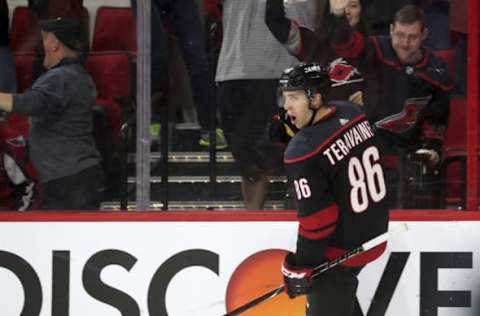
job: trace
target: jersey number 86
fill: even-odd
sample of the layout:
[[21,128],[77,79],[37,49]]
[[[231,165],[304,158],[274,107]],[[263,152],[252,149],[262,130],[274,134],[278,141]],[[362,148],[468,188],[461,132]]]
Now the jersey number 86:
[[[350,187],[350,204],[353,211],[357,213],[361,213],[368,209],[370,201],[379,202],[386,196],[386,188],[383,171],[379,161],[380,157],[378,149],[374,146],[370,146],[362,154],[360,159],[356,156],[350,157],[348,164],[348,175]],[[312,194],[307,179],[302,178],[293,182],[298,200],[309,198]]]
[[378,149],[372,145],[364,151],[362,155],[361,160],[355,156],[351,157],[348,163],[348,176],[351,187],[350,194],[350,203],[353,211],[359,213],[365,211],[369,206],[369,201],[379,202],[386,196],[386,187],[382,168],[379,162],[380,157]]

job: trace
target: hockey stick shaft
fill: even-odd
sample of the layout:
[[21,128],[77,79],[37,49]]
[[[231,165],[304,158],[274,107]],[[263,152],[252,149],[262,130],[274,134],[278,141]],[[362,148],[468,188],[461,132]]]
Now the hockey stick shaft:
[[[366,242],[359,247],[356,248],[331,261],[326,262],[315,267],[313,271],[312,277],[315,277],[324,272],[336,266],[341,263],[358,255],[383,243],[391,236],[397,233],[408,230],[406,224],[402,224],[393,228],[387,232],[376,237]],[[275,297],[284,291],[284,285],[282,285],[268,292],[225,314],[222,316],[233,316],[238,315],[261,303],[265,302]]]

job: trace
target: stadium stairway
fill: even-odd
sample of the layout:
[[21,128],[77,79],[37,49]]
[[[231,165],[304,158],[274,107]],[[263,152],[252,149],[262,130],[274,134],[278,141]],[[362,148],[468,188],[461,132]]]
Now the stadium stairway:
[[[164,209],[162,201],[167,193],[169,210],[211,210],[244,209],[241,192],[241,179],[238,167],[234,162],[231,152],[227,150],[216,152],[215,185],[211,180],[210,154],[208,149],[199,145],[200,131],[198,125],[190,123],[181,123],[170,127],[169,131],[168,178],[168,187],[162,183],[162,170],[161,155],[158,144],[153,143],[150,157],[151,177],[150,181],[151,201],[150,208],[157,210]],[[275,210],[284,209],[289,200],[286,193],[287,181],[282,169],[269,177],[269,192],[264,209],[269,210]],[[135,152],[128,152],[127,164],[128,182],[127,188],[128,194],[128,209],[135,209],[136,180],[135,173],[136,169]],[[120,204],[119,200],[108,200],[101,205],[103,210],[120,210]]]

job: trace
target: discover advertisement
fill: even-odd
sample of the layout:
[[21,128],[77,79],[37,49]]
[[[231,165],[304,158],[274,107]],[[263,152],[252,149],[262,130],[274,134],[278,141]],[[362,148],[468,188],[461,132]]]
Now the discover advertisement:
[[[293,220],[258,221],[192,221],[176,220],[162,221],[160,216],[158,221],[37,221],[0,221],[0,288],[2,316],[30,316],[34,315],[71,316],[99,315],[106,316],[135,316],[140,315],[163,316],[219,316],[281,285],[280,265],[286,251],[295,249],[297,223]],[[479,256],[480,226],[478,221],[393,221],[390,225],[408,224],[408,231],[393,236],[389,241],[386,253],[374,263],[367,266],[360,274],[360,283],[357,294],[364,315],[387,315],[391,316],[418,315],[468,316],[480,314],[480,261]],[[284,293],[247,311],[243,315],[303,315],[304,297],[290,300]]]

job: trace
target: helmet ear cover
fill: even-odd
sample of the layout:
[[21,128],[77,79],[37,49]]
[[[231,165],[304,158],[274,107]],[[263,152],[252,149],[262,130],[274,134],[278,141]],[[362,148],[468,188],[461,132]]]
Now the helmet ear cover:
[[320,93],[322,93],[317,89],[307,88],[305,91],[308,99],[309,99],[311,103],[312,102],[314,101],[315,95],[317,92]]

